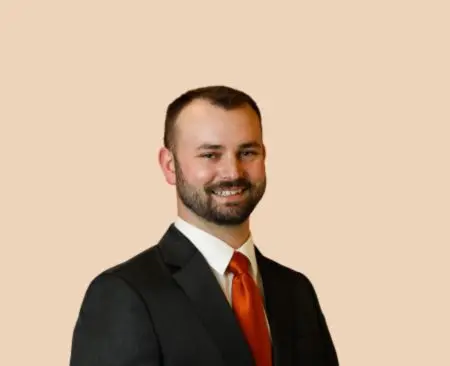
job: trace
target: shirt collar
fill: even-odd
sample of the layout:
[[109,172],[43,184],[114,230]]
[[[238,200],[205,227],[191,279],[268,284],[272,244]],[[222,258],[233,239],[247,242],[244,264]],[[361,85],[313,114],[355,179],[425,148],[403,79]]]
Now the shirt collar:
[[[175,227],[183,233],[196,247],[203,255],[210,266],[221,275],[224,275],[235,250],[225,242],[201,229],[200,229],[189,223],[179,217],[177,217],[174,223]],[[247,240],[237,251],[242,253],[249,259],[252,276],[256,279],[258,275],[258,270],[253,239],[251,234]]]

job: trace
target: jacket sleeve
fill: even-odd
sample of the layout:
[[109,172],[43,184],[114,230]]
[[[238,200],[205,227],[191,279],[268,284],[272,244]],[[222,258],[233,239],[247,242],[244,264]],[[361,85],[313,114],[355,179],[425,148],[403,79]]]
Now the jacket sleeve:
[[160,355],[156,337],[149,313],[138,293],[121,278],[112,274],[101,274],[91,282],[84,296],[73,333],[70,358],[70,366],[160,366]]
[[331,366],[339,366],[339,362],[337,352],[324,314],[316,292],[314,287],[310,281],[308,281],[311,293],[315,307],[317,318],[322,337],[322,347],[324,351],[323,355],[324,365]]

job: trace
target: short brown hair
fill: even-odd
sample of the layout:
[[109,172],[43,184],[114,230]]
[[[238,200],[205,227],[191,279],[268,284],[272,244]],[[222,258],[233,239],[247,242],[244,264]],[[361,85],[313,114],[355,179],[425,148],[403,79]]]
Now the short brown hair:
[[220,85],[213,85],[192,89],[185,92],[174,100],[169,104],[166,111],[164,133],[164,145],[166,148],[173,149],[175,144],[175,123],[178,116],[183,109],[194,100],[203,99],[208,101],[215,105],[223,108],[229,110],[247,105],[251,107],[256,113],[259,119],[261,129],[261,111],[254,99],[246,93],[240,90],[228,86]]

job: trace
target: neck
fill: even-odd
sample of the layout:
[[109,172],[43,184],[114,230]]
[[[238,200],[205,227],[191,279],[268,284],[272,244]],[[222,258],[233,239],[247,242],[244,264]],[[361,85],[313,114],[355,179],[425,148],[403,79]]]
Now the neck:
[[250,235],[250,224],[248,219],[243,223],[239,225],[231,226],[218,225],[204,220],[194,215],[180,212],[178,214],[180,218],[206,232],[212,235],[225,242],[234,249],[237,249],[243,245],[248,239]]

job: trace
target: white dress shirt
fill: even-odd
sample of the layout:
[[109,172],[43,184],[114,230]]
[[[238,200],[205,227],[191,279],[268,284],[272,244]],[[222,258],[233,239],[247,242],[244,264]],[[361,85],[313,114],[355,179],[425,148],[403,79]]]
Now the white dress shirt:
[[[175,227],[187,237],[201,253],[204,257],[212,270],[220,285],[230,305],[232,305],[232,284],[233,274],[226,271],[231,260],[235,250],[225,242],[214,236],[198,228],[182,219],[178,216],[174,223]],[[248,239],[237,251],[243,254],[248,258],[250,263],[249,268],[249,272],[257,284],[264,299],[264,295],[261,277],[259,273],[253,240],[251,236]]]

